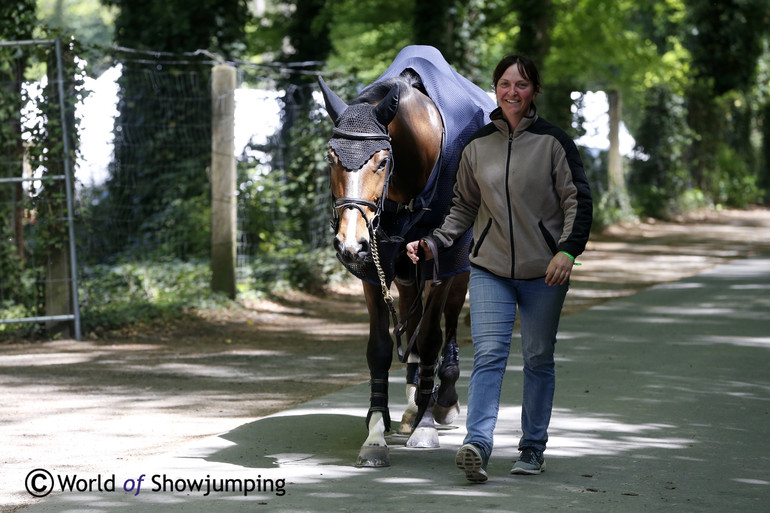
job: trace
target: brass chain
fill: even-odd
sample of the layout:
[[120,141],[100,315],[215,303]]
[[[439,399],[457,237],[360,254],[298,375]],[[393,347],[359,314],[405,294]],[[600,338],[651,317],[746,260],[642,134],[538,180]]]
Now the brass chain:
[[380,281],[383,298],[391,309],[393,308],[393,299],[386,281],[385,275],[381,265],[378,250],[378,246],[376,238],[376,229],[372,229],[370,232],[370,237],[372,244],[372,256]]

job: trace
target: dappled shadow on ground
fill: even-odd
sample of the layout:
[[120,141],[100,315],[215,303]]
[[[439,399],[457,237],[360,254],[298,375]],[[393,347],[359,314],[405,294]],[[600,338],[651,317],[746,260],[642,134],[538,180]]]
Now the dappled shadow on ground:
[[[365,387],[361,386],[243,426],[222,435],[232,446],[206,454],[205,460],[245,468],[269,469],[272,475],[283,475],[294,493],[271,503],[279,511],[328,511],[338,504],[362,503],[375,497],[388,497],[388,505],[407,508],[435,503],[454,510],[525,511],[548,509],[557,504],[575,511],[759,511],[770,495],[766,469],[770,463],[765,435],[759,426],[770,417],[770,381],[766,372],[770,354],[767,317],[770,258],[755,258],[732,267],[673,284],[655,287],[631,298],[618,300],[564,320],[560,342],[556,406],[550,432],[547,473],[536,478],[508,475],[519,437],[521,367],[515,357],[510,361],[495,441],[497,447],[489,466],[490,480],[485,486],[470,486],[453,466],[453,456],[465,434],[462,428],[440,432],[442,448],[428,451],[405,449],[403,437],[389,436],[393,468],[373,470],[351,467],[365,431],[359,421],[365,408]],[[458,389],[466,391],[468,372],[464,372]],[[467,347],[461,356],[468,359]]]
[[[643,496],[646,507],[695,511],[709,499],[733,497],[736,509],[752,510],[757,489],[770,486],[758,470],[769,466],[765,455],[749,462],[729,455],[732,445],[747,453],[767,445],[756,426],[742,420],[760,410],[768,420],[767,339],[768,284],[754,281],[755,270],[746,267],[744,280],[738,272],[718,295],[709,293],[717,277],[695,278],[647,290],[643,307],[624,297],[659,283],[677,280],[732,259],[770,250],[770,213],[722,218],[719,223],[636,225],[593,239],[574,273],[557,351],[559,384],[547,473],[532,481],[506,475],[518,433],[519,371],[514,360],[506,380],[514,394],[504,407],[496,456],[490,464],[491,487],[468,487],[451,462],[464,434],[461,429],[441,431],[442,449],[430,451],[406,450],[402,438],[391,436],[393,468],[373,471],[351,467],[365,434],[363,419],[368,396],[365,351],[367,316],[359,286],[324,298],[294,293],[228,311],[201,313],[199,319],[142,332],[127,332],[102,339],[0,345],[0,435],[7,445],[0,480],[20,489],[12,502],[0,497],[0,505],[24,500],[22,476],[32,467],[52,465],[63,471],[97,472],[164,452],[187,440],[223,432],[225,446],[198,456],[209,463],[291,478],[286,497],[262,495],[259,500],[288,511],[356,511],[384,492],[405,504],[429,504],[438,495],[463,510],[516,511],[500,504],[517,504],[525,511],[528,498],[569,505],[572,511],[627,510]],[[173,512],[200,503],[200,496],[154,495],[145,499]],[[403,373],[395,364],[393,374],[394,420],[400,415]],[[463,381],[470,373],[470,339],[467,325],[461,327]],[[341,390],[347,395],[337,403],[295,409],[299,404]],[[215,500],[247,509],[253,499],[230,495]],[[110,497],[95,496],[93,504],[109,509]],[[341,509],[331,502],[339,494],[350,498]],[[720,458],[721,472],[704,463]],[[255,419],[294,407],[287,415]],[[748,295],[758,297],[750,308],[744,302]],[[735,319],[746,330],[734,332]]]

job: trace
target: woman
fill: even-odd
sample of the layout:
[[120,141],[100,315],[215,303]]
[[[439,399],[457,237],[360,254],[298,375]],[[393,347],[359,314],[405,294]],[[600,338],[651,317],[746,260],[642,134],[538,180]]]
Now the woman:
[[470,259],[472,265],[469,290],[474,361],[468,392],[467,435],[456,456],[456,464],[471,482],[487,481],[486,467],[493,447],[493,433],[497,419],[503,377],[509,353],[517,307],[521,317],[523,368],[522,436],[518,447],[521,453],[510,472],[516,474],[538,474],[545,470],[543,452],[546,447],[555,386],[554,353],[558,324],[575,258],[582,253],[588,240],[592,218],[592,203],[589,186],[576,146],[563,130],[538,116],[534,101],[541,88],[539,73],[533,62],[524,56],[510,55],[502,59],[492,75],[498,106],[490,115],[491,122],[476,133],[463,150],[451,207],[441,226],[430,237],[407,244],[407,253],[414,263],[418,263],[418,248],[423,250],[425,259],[433,259],[434,253],[448,247],[472,224],[474,236]]

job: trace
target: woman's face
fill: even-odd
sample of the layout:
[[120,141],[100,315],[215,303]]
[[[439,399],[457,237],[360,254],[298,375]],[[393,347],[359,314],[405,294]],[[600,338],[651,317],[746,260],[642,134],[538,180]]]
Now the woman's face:
[[495,91],[498,104],[501,108],[504,116],[511,126],[515,128],[518,124],[522,117],[528,114],[532,103],[537,95],[533,85],[529,80],[523,77],[519,70],[518,64],[514,63],[505,71],[498,81],[496,85]]

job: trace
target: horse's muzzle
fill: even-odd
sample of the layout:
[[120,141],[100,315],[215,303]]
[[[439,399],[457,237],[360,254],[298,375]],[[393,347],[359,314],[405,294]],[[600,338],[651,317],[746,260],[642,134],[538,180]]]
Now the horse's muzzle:
[[344,264],[361,264],[371,259],[371,250],[370,241],[362,238],[353,244],[343,242],[341,238],[338,236],[334,238],[333,245],[338,255],[338,257]]

